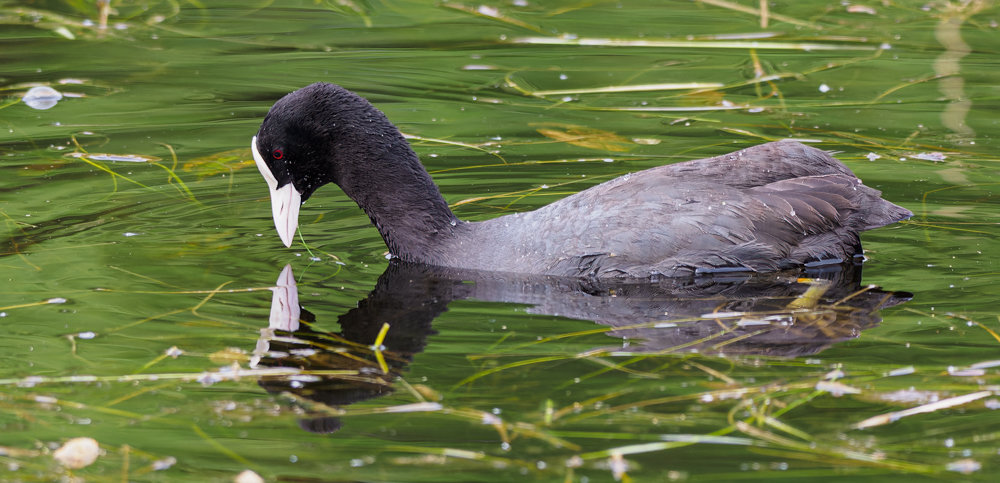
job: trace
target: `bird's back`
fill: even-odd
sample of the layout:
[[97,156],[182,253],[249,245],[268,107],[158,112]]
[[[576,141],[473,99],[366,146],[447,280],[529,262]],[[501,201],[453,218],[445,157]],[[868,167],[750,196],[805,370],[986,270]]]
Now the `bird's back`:
[[[825,152],[796,142],[782,141],[752,147],[720,156],[658,167],[616,178],[533,211],[465,225],[462,247],[448,249],[456,264],[467,268],[578,277],[622,277],[677,276],[706,271],[731,270],[772,270],[805,264],[845,261],[861,251],[858,232],[904,219],[912,213],[882,199],[879,192],[863,185],[846,166]],[[448,259],[439,264],[452,265]]]

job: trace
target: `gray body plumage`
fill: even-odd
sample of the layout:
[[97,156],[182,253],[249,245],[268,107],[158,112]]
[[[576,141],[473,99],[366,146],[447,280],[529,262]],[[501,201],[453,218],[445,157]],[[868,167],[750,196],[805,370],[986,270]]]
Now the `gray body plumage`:
[[466,268],[585,277],[625,277],[674,276],[731,269],[770,271],[805,264],[843,262],[860,253],[859,231],[879,227],[909,216],[909,212],[880,198],[880,193],[862,184],[843,164],[820,150],[796,142],[784,141],[756,146],[721,156],[664,166],[625,175],[530,212],[509,215],[482,222],[462,224],[443,244],[438,264]]

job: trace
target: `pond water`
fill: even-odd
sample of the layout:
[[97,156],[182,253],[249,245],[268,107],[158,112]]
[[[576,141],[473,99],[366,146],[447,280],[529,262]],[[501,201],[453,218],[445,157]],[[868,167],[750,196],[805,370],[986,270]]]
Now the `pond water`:
[[[880,481],[952,478],[989,481],[1000,467],[1000,332],[997,198],[998,8],[986,1],[872,2],[772,2],[764,15],[754,1],[509,2],[342,1],[330,2],[113,2],[104,30],[95,4],[57,1],[0,2],[0,213],[4,221],[0,281],[0,480],[229,481],[246,469],[270,481],[691,481],[853,479]],[[273,229],[266,186],[253,165],[248,144],[273,101],[315,80],[339,83],[373,101],[407,136],[458,216],[474,220],[533,209],[612,177],[663,164],[717,155],[770,140],[794,138],[833,152],[884,197],[915,212],[911,220],[863,234],[868,262],[841,272],[615,286],[446,273],[388,262],[384,243],[363,213],[333,185],[320,190],[303,206],[296,243],[286,250]],[[53,460],[52,451],[74,436],[95,438],[103,451],[94,464],[67,469]],[[811,286],[827,290],[819,300],[800,296]],[[810,286],[800,275],[825,279]]]

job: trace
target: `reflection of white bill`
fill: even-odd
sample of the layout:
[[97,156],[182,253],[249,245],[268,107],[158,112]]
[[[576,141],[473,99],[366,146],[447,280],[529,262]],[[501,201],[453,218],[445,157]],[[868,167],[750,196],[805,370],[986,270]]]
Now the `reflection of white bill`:
[[291,264],[284,267],[277,280],[275,286],[271,288],[273,295],[268,328],[261,329],[261,335],[258,340],[250,362],[250,368],[256,367],[263,355],[268,353],[270,340],[274,338],[274,330],[293,332],[299,329],[299,321],[301,310],[298,301],[297,287],[294,279]]

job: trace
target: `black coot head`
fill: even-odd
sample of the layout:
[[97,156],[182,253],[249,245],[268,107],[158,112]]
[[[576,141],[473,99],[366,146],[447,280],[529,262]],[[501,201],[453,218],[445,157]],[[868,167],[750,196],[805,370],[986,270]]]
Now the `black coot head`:
[[257,167],[269,185],[275,225],[284,244],[289,247],[296,229],[299,206],[322,185],[337,181],[337,153],[350,141],[345,134],[350,132],[358,113],[374,109],[367,101],[339,86],[325,83],[316,83],[288,94],[273,105],[252,142],[252,151]]
[[301,197],[301,201],[306,201],[317,188],[332,181],[332,149],[335,140],[329,137],[336,133],[337,118],[344,107],[337,102],[337,93],[345,91],[337,85],[317,83],[290,93],[274,104],[265,118],[255,138],[255,147],[261,159],[256,162],[263,162],[277,182],[277,189],[288,183],[292,184]]

